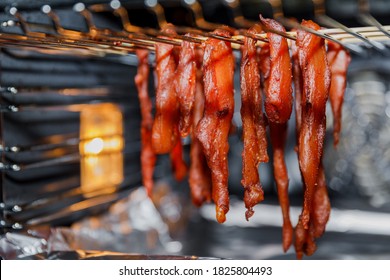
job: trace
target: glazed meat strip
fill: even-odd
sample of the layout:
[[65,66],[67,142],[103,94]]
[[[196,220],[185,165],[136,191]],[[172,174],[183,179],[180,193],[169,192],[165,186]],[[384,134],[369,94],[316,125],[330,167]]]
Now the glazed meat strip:
[[[177,180],[181,180],[186,176],[187,168],[182,156],[182,148],[181,139],[179,133],[179,105],[175,85],[175,80],[178,56],[178,49],[172,45],[161,43],[156,43],[156,75],[157,79],[156,98],[156,104],[155,117],[152,130],[152,145],[156,154],[170,153],[171,162],[174,175]],[[177,35],[172,25],[169,25],[162,31],[166,34]],[[160,36],[160,38],[168,38],[169,37]]]
[[292,62],[293,80],[295,96],[295,107],[296,129],[296,146],[295,148],[297,152],[298,148],[298,142],[300,129],[302,121],[302,103],[303,97],[302,99],[303,90],[302,92],[303,87],[302,74],[299,63],[298,49],[296,45],[295,41],[291,41]]
[[334,143],[335,147],[338,144],[341,127],[342,107],[344,99],[344,94],[346,86],[347,71],[351,58],[348,51],[341,46],[341,45],[331,41],[327,41],[328,46],[327,57],[330,68],[331,74],[331,83],[329,95],[332,110],[334,119],[333,124],[333,133]]
[[[328,196],[324,172],[321,163],[317,180],[317,185],[315,189],[312,205],[312,211],[310,215],[310,222],[309,229],[304,230],[302,222],[299,222],[295,230],[295,246],[298,258],[301,259],[303,254],[312,255],[316,249],[315,239],[321,236],[325,229],[326,224],[329,218],[330,212],[330,201]],[[298,152],[298,142],[302,120],[302,108],[305,104],[302,104],[302,93],[302,74],[299,62],[298,49],[295,42],[291,42],[292,57],[293,63],[293,77],[295,93],[296,130],[297,140],[296,149]]]
[[[178,103],[174,86],[175,73],[177,65],[177,60],[175,46],[163,43],[156,43],[156,76],[157,80],[155,117],[152,130],[152,142],[153,148],[156,154],[160,154],[169,153],[176,146],[178,139],[178,128],[179,110]],[[172,27],[170,25],[163,31],[167,34],[176,34]]]
[[152,127],[153,123],[152,108],[152,104],[148,94],[148,80],[149,74],[148,51],[139,49],[136,52],[139,62],[136,76],[135,77],[135,83],[137,88],[141,111],[141,164],[142,180],[148,195],[151,196],[153,187],[153,176],[156,157],[152,147]]
[[330,200],[328,194],[325,177],[325,173],[321,162],[319,170],[318,181],[313,200],[313,206],[312,204],[313,209],[311,218],[312,220],[314,232],[314,238],[318,238],[324,233],[326,225],[329,219],[331,208]]
[[179,103],[180,111],[179,129],[181,137],[185,137],[189,135],[192,122],[192,117],[195,98],[196,78],[197,69],[196,68],[195,43],[183,40],[182,42],[178,66],[176,72],[176,78],[175,82],[176,92]]
[[315,242],[314,231],[314,227],[312,222],[310,222],[309,228],[305,230],[306,232],[306,240],[304,241],[303,248],[303,253],[308,256],[310,256],[314,254],[317,248],[317,246]]
[[[293,72],[293,78],[295,97],[295,107],[296,129],[296,144],[295,149],[298,153],[299,138],[302,122],[302,108],[303,106],[302,101],[304,100],[303,95],[303,89],[302,72],[299,63],[299,55],[298,48],[294,40],[293,42],[292,40],[291,45]],[[309,231],[304,228],[302,223],[303,222],[299,221],[295,229],[295,241],[294,245],[297,257],[297,259],[302,259],[304,254],[307,253],[307,243],[311,241],[313,237],[309,235]],[[311,245],[311,249],[313,249]]]
[[191,193],[192,201],[195,206],[200,207],[203,203],[211,201],[211,175],[209,167],[207,165],[206,159],[200,141],[196,138],[195,133],[196,127],[203,115],[204,111],[204,99],[203,84],[202,77],[203,79],[202,62],[203,52],[201,48],[196,51],[197,72],[196,81],[195,98],[193,111],[191,139],[190,156],[190,161],[191,161],[189,173],[189,184]]
[[305,252],[307,251],[306,248],[307,241],[311,239],[308,239],[312,237],[308,236],[308,232],[309,230],[304,228],[303,224],[301,219],[299,219],[294,231],[295,235],[295,238],[294,245],[297,259],[302,259]]
[[[266,124],[262,108],[262,100],[260,88],[259,57],[257,53],[256,41],[246,36],[242,50],[241,73],[240,77],[241,81],[241,116],[243,128],[242,174],[242,178],[241,182],[244,188],[244,202],[247,209],[245,216],[247,220],[254,214],[253,207],[258,203],[264,199],[264,194],[259,176],[258,168],[259,162],[268,162],[266,131]],[[257,34],[255,33],[261,31],[256,27],[247,32]]]
[[326,186],[325,175],[322,164],[321,162],[319,170],[318,183],[314,194],[312,206],[312,211],[310,217],[310,222],[309,229],[305,230],[305,239],[300,241],[302,247],[303,253],[309,256],[313,255],[317,248],[315,241],[318,238],[322,235],[324,231],[330,215],[331,208]]
[[[273,152],[273,158],[274,176],[277,188],[279,202],[281,206],[283,219],[283,229],[282,234],[284,251],[288,250],[292,243],[293,233],[293,228],[290,220],[289,207],[288,188],[289,182],[287,169],[284,157],[287,134],[287,121],[290,117],[292,109],[292,69],[287,40],[281,36],[268,31],[267,36],[269,43],[269,56],[265,57],[266,50],[261,58],[263,60],[262,65],[265,68],[261,70],[264,77],[264,93],[266,97],[265,105],[267,109],[267,96],[269,107],[271,116],[275,116],[279,115],[283,117],[269,117],[267,112],[269,123],[271,140]],[[260,17],[262,24],[267,28],[284,32],[286,31],[279,23],[274,20]]]
[[[299,137],[298,150],[298,155],[299,165],[304,184],[304,200],[302,213],[300,216],[300,221],[304,229],[308,229],[312,205],[312,201],[319,172],[319,168],[322,156],[326,121],[325,109],[329,91],[330,81],[330,72],[327,61],[324,39],[302,30],[297,30],[297,44],[299,51],[299,62],[302,73],[303,82],[302,121]],[[318,25],[311,21],[303,21],[301,25],[317,30],[321,29]]]
[[293,235],[293,228],[291,223],[289,210],[290,206],[289,202],[288,191],[289,182],[287,169],[284,157],[285,157],[285,148],[287,136],[287,123],[281,124],[274,123],[270,122],[270,133],[273,152],[273,160],[274,176],[277,188],[278,197],[282,212],[283,222],[282,234],[283,240],[283,248],[285,252],[288,250],[292,243]]
[[[269,121],[276,123],[283,123],[287,122],[291,115],[293,98],[292,99],[291,76],[291,63],[287,41],[284,37],[271,32],[267,32],[267,37],[270,43],[270,71],[268,89],[265,93],[265,110]],[[260,15],[260,22],[267,28],[285,33],[284,27],[276,21],[271,19],[265,19]],[[286,74],[287,71],[289,75]]]
[[268,87],[270,71],[270,64],[271,66],[270,59],[270,47],[268,43],[265,43],[261,48],[259,52],[258,50],[259,62],[259,67],[261,74],[261,78],[263,93],[265,96],[264,89]]
[[[234,109],[233,79],[234,73],[234,58],[230,42],[225,41],[213,38],[209,38],[204,44],[203,70],[204,76],[205,110],[204,114],[197,127],[196,133],[199,140],[202,144],[208,165],[211,171],[212,185],[212,198],[216,205],[216,218],[219,223],[223,223],[226,219],[226,214],[229,209],[228,176],[228,149],[229,151],[228,136]],[[213,34],[226,37],[230,36],[228,31],[217,29]]]
[[[304,100],[303,96],[303,87],[302,74],[301,69],[299,63],[299,53],[298,48],[295,41],[292,41],[291,44],[292,59],[293,71],[293,79],[295,95],[295,103],[296,125],[296,144],[295,148],[297,152],[298,150],[300,130],[302,122],[302,100]],[[296,253],[297,259],[302,259],[304,254],[305,249],[304,248],[308,239],[308,230],[305,230],[301,221],[297,221],[299,222],[295,228],[295,241],[294,245]]]
[[177,140],[177,141],[174,147],[170,153],[171,164],[175,179],[178,181],[181,181],[186,177],[188,168],[183,158],[183,149],[181,140],[179,136],[178,135]]

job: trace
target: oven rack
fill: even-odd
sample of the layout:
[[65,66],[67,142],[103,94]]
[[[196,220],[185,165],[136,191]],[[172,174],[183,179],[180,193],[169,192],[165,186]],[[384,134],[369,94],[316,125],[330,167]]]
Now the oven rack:
[[[108,54],[125,55],[132,53],[139,48],[143,48],[153,51],[157,42],[180,46],[183,40],[201,44],[208,38],[212,37],[231,42],[234,49],[240,49],[244,37],[250,37],[258,41],[259,46],[267,42],[266,33],[250,34],[243,30],[253,25],[261,23],[244,19],[239,11],[239,1],[225,1],[234,9],[235,21],[240,28],[209,23],[203,18],[201,8],[197,1],[181,1],[192,10],[196,18],[194,27],[184,26],[175,26],[178,35],[174,36],[165,34],[162,30],[168,23],[165,18],[164,10],[158,1],[145,1],[145,7],[155,14],[160,29],[140,27],[132,25],[127,11],[118,0],[114,0],[107,4],[94,4],[88,6],[80,2],[73,6],[73,11],[83,17],[88,28],[86,32],[68,29],[61,25],[60,16],[48,5],[42,6],[40,10],[43,17],[47,17],[51,24],[39,24],[27,21],[22,13],[15,6],[9,9],[9,19],[0,23],[0,45],[5,47],[10,46],[30,48],[52,52],[68,53],[72,55],[86,55],[104,56]],[[324,14],[318,6],[317,2],[315,19],[321,24],[328,27],[318,31],[303,26],[293,20],[283,17],[277,7],[277,1],[271,1],[275,9],[274,17],[289,30],[302,29],[328,40],[339,43],[355,54],[365,56],[368,50],[373,50],[388,56],[390,44],[390,25],[383,26],[367,11],[363,11],[357,16],[370,26],[352,28],[347,27]],[[98,28],[94,21],[94,15],[107,11],[120,18],[122,25],[122,31],[116,31],[109,28]],[[216,28],[224,28],[233,31],[234,35],[228,38],[210,33]],[[290,41],[296,38],[296,31],[283,32],[262,28],[267,32],[273,32],[285,37]],[[16,26],[17,32],[13,34],[10,30],[15,30]]]

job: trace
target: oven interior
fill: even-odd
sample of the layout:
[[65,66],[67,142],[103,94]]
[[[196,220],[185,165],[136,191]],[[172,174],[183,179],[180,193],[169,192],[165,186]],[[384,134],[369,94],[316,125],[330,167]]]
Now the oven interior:
[[[69,34],[88,34],[106,29],[117,33],[125,29],[126,17],[131,27],[158,29],[165,20],[178,26],[196,27],[199,15],[206,23],[223,24],[238,28],[240,16],[249,21],[258,21],[259,13],[272,18],[277,11],[287,18],[316,19],[319,12],[344,26],[359,27],[375,26],[371,18],[376,19],[384,29],[381,39],[357,40],[348,44],[362,50],[359,54],[352,53],[344,104],[341,141],[337,149],[333,147],[331,113],[329,109],[324,162],[332,206],[331,220],[324,235],[319,241],[314,259],[378,259],[390,257],[390,57],[390,42],[387,37],[390,31],[390,1],[312,1],[308,0],[282,1],[249,0],[233,1],[182,1],[178,0],[150,1],[122,1],[86,0],[79,2],[64,0],[44,1],[7,0],[0,3],[0,153],[1,157],[0,254],[3,259],[24,258],[149,258],[156,256],[169,258],[185,256],[260,259],[295,259],[293,250],[283,253],[281,243],[281,216],[274,184],[271,164],[262,164],[260,171],[266,197],[255,209],[256,213],[249,222],[245,221],[241,183],[241,157],[242,145],[238,98],[233,121],[237,131],[229,138],[229,188],[231,195],[231,209],[224,225],[215,222],[213,205],[206,205],[199,209],[191,205],[187,180],[176,182],[171,173],[169,157],[159,155],[155,172],[155,193],[150,200],[143,191],[140,164],[140,110],[134,80],[138,62],[133,50],[113,41],[108,43],[83,40],[85,45],[66,40],[52,41],[60,32],[62,40]],[[302,184],[295,150],[295,129],[292,123],[289,128],[286,158],[289,174],[292,222],[296,223],[302,202]],[[236,52],[235,91],[239,96],[239,52]],[[150,95],[154,101],[154,76],[150,75],[149,85]],[[119,254],[93,255],[95,251],[111,251]],[[184,139],[185,156],[188,161],[189,141]],[[196,14],[190,5],[200,5],[202,14]],[[154,58],[151,52],[150,63],[153,70]],[[82,256],[75,250],[86,250]]]

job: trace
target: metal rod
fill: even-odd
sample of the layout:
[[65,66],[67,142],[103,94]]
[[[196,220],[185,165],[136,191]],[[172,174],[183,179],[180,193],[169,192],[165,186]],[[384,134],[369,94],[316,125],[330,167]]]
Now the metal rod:
[[[55,34],[32,31],[30,25],[14,7],[10,11],[16,18],[26,35],[21,35],[5,33],[0,33],[0,44],[34,48],[37,47],[49,50],[68,51],[79,49],[88,52],[93,55],[102,55],[106,53],[125,54],[132,52],[137,48],[146,48],[153,51],[156,43],[164,43],[179,46],[183,40],[190,41],[200,45],[209,37],[234,43],[233,48],[239,49],[245,36],[262,42],[267,42],[266,33],[252,34],[244,30],[236,30],[232,37],[226,37],[207,32],[198,27],[175,27],[179,34],[173,36],[162,31],[149,28],[145,29],[131,25],[126,9],[120,5],[119,0],[114,0],[107,4],[96,4],[87,8],[79,3],[75,5],[74,9],[84,16],[89,28],[89,32],[82,32],[63,28],[58,17],[49,5],[44,5],[41,10],[52,19]],[[375,23],[374,27],[347,28],[347,32],[344,26],[334,23],[338,28],[328,29],[316,31],[301,25],[287,18],[281,16],[276,19],[287,27],[304,30],[328,40],[336,42],[353,52],[359,54],[364,54],[362,47],[357,43],[361,42],[366,43],[378,50],[384,51],[386,46],[379,41],[389,40],[390,27]],[[108,10],[121,17],[124,30],[119,32],[108,29],[99,29],[94,25],[92,11],[96,12]],[[296,32],[280,32],[276,30],[262,28],[267,32],[273,32],[291,40],[296,40]],[[198,5],[197,1],[184,1],[193,8]],[[159,15],[161,25],[166,24],[165,15]],[[159,13],[163,13],[162,7],[153,10]],[[218,25],[219,28],[232,29]],[[236,5],[240,1],[234,1]],[[325,17],[321,13],[319,16]],[[382,31],[382,35],[377,33]]]
[[334,27],[339,28],[343,30],[347,33],[361,40],[369,45],[373,47],[377,50],[381,52],[387,48],[382,44],[378,42],[374,41],[368,39],[364,36],[350,28],[344,25],[325,15],[320,15],[316,17],[320,23],[326,26]]
[[303,26],[300,24],[292,20],[285,18],[279,18],[278,20],[284,25],[290,28],[300,29],[318,36],[327,40],[329,40],[337,43],[341,45],[345,48],[357,54],[363,55],[365,53],[363,49],[359,46],[347,45],[342,42],[342,41],[338,40],[333,37],[319,31]]
[[367,24],[372,25],[379,29],[382,33],[389,37],[390,37],[390,32],[387,30],[386,30],[384,26],[380,23],[370,14],[360,14],[359,16],[361,20],[365,22]]

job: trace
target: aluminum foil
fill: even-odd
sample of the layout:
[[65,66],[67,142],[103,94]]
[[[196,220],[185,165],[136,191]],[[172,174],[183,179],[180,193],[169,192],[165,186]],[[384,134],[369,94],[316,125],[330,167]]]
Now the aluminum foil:
[[129,197],[116,203],[110,207],[109,211],[100,216],[86,218],[74,224],[70,227],[43,227],[30,229],[25,232],[8,232],[0,237],[0,256],[4,259],[107,259],[113,258],[128,259],[185,258],[187,257],[174,257],[174,255],[180,255],[182,250],[182,243],[173,239],[173,232],[176,237],[185,225],[187,211],[183,208],[183,204],[177,194],[171,191],[169,186],[161,183],[156,189],[153,199],[148,198],[143,187],[134,190]]
[[[279,206],[265,203],[256,206],[254,217],[248,222],[244,219],[245,207],[241,200],[232,199],[227,222],[221,225],[215,221],[215,209],[213,205],[207,205],[193,212],[189,200],[181,199],[178,191],[173,192],[168,185],[159,185],[152,200],[148,198],[142,188],[134,190],[129,197],[116,203],[103,215],[88,218],[80,221],[70,227],[48,227],[32,228],[25,232],[10,232],[0,237],[0,256],[4,259],[165,259],[197,259],[189,256],[240,259],[296,259],[293,247],[285,254],[282,249],[281,232],[282,217]],[[390,236],[388,232],[388,222],[390,213],[386,208],[379,211],[369,207],[362,201],[351,201],[346,205],[344,199],[340,201],[333,199],[331,219],[323,237],[318,240],[318,251],[307,259],[390,259]],[[291,206],[291,216],[297,218],[301,207]]]

